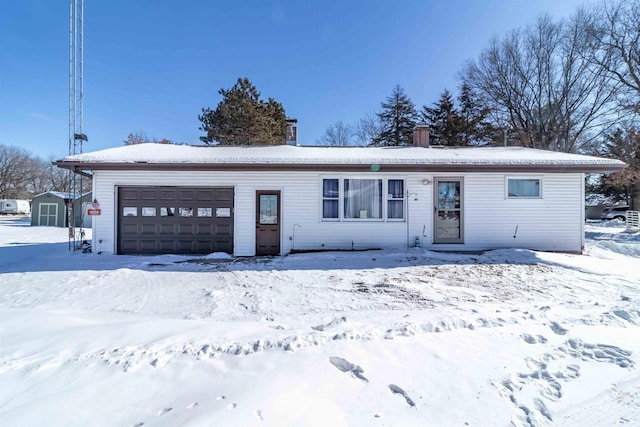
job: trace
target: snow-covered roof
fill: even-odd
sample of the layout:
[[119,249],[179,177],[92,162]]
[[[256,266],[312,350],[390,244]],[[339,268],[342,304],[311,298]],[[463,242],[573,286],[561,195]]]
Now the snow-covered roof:
[[[74,199],[80,196],[73,193],[66,192],[48,191],[34,196],[34,198],[37,197],[47,194],[49,194],[59,198],[67,200],[70,199]],[[81,196],[83,196],[90,193],[86,193]]]
[[275,146],[199,146],[160,144],[136,144],[71,156],[55,163],[60,167],[90,169],[141,169],[173,165],[173,169],[183,166],[188,169],[194,165],[207,166],[211,169],[221,166],[234,166],[260,165],[270,168],[278,165],[284,168],[338,167],[378,165],[382,167],[392,166],[423,170],[432,167],[465,167],[469,169],[530,166],[562,168],[567,167],[572,170],[595,171],[611,171],[622,170],[626,165],[621,161],[596,157],[517,147],[476,147],[454,148],[426,147],[330,147],[281,145]]

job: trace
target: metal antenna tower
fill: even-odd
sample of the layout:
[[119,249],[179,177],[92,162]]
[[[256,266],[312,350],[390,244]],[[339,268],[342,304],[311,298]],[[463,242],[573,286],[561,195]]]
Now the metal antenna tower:
[[[69,17],[70,21],[69,28],[69,156],[81,154],[83,142],[88,142],[87,136],[83,132],[83,22],[84,14],[83,10],[84,0],[69,0]],[[69,249],[77,249],[78,238],[82,240],[84,233],[81,226],[78,235],[76,235],[76,217],[74,200],[82,195],[82,174],[70,170],[68,175],[70,198],[68,203],[67,218],[69,230]]]

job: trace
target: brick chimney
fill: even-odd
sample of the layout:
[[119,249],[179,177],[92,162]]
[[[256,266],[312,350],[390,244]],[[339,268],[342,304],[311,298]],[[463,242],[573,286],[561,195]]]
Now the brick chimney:
[[424,123],[418,123],[413,129],[413,145],[416,147],[429,147],[429,130],[428,126]]
[[298,142],[297,127],[297,119],[293,118],[288,118],[287,116],[286,121],[286,136],[285,145],[291,145],[296,146]]

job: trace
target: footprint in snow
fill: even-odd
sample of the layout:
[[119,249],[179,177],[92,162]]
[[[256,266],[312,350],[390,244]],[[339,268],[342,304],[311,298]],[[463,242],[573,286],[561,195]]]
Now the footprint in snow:
[[558,323],[556,322],[552,322],[550,326],[553,332],[559,335],[565,335],[568,331],[569,330],[563,327]]
[[393,394],[398,394],[402,396],[410,407],[416,407],[415,403],[402,388],[394,384],[389,384],[388,386],[390,390]]
[[194,402],[190,404],[187,407],[187,409],[192,409],[197,406],[198,406],[198,403],[196,402]]
[[173,408],[169,407],[167,408],[165,408],[159,411],[157,414],[159,416],[163,415],[171,411],[172,411]]
[[547,342],[547,340],[544,336],[540,335],[534,336],[527,334],[522,334],[521,336],[526,343],[530,344],[543,343],[543,344]]
[[343,317],[336,318],[332,320],[332,321],[328,323],[315,326],[311,326],[311,329],[313,329],[317,331],[324,331],[325,329],[335,327],[343,323],[347,322],[347,318],[345,316],[341,316]]
[[361,374],[365,371],[360,366],[353,364],[342,358],[338,357],[330,357],[329,359],[330,363],[334,366],[339,370],[346,373],[351,373],[355,377],[366,382],[369,380]]

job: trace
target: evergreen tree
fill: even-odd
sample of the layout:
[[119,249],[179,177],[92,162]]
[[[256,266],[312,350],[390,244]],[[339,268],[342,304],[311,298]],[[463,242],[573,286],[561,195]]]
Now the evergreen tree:
[[198,118],[202,123],[200,130],[206,131],[206,136],[199,137],[203,142],[210,144],[217,142],[221,145],[276,145],[285,143],[286,118],[283,106],[270,97],[266,103],[260,99],[260,94],[252,83],[246,78],[240,78],[230,90],[220,89],[219,93],[223,98],[214,111],[204,107]]
[[617,128],[612,132],[606,134],[597,154],[605,157],[614,158],[623,161],[629,165],[624,171],[610,174],[600,175],[600,183],[590,190],[600,193],[619,201],[624,201],[635,210],[640,209],[640,130],[632,127],[623,129]]
[[422,115],[426,123],[429,127],[429,141],[431,145],[463,145],[464,143],[460,137],[462,126],[462,118],[455,106],[452,95],[449,91],[445,89],[440,98],[432,107],[423,106]]
[[460,145],[468,145],[474,142],[488,142],[497,133],[495,128],[488,119],[490,109],[482,103],[478,97],[467,83],[463,83],[460,89],[460,93],[458,97],[460,124],[459,134]]
[[383,125],[383,131],[373,140],[373,145],[388,146],[392,146],[411,145],[413,140],[413,129],[416,124],[418,117],[414,104],[399,85],[395,85],[392,94],[381,105],[381,111],[377,114]]

